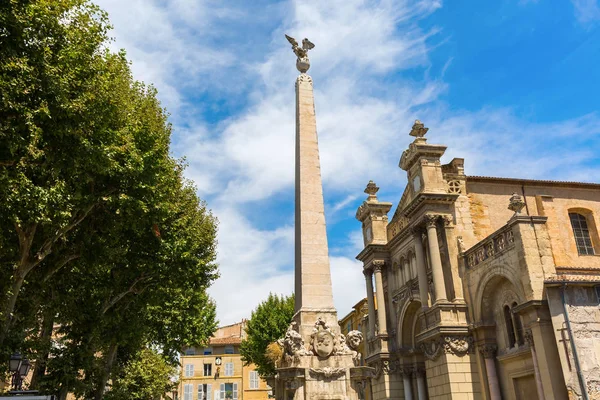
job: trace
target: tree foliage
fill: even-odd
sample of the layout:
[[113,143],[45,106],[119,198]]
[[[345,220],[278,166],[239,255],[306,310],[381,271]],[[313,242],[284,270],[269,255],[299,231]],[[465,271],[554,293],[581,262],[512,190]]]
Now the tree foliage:
[[294,295],[286,296],[278,296],[271,293],[267,299],[258,305],[256,309],[252,312],[251,317],[247,322],[246,331],[247,337],[241,342],[240,352],[243,360],[246,365],[252,363],[256,365],[256,369],[261,376],[270,376],[275,374],[275,365],[271,358],[267,356],[267,348],[270,344],[283,337],[291,321],[294,314]]
[[37,361],[32,386],[65,397],[69,391],[82,398],[101,399],[107,382],[127,364],[139,359],[141,349],[154,345],[171,365],[176,364],[176,354],[183,346],[204,344],[216,328],[215,305],[205,291],[217,277],[216,252],[216,220],[196,194],[194,186],[183,178],[184,163],[169,154],[171,127],[154,88],[134,80],[125,53],[108,51],[108,15],[86,0],[6,0],[0,6],[0,359],[17,350]]
[[105,397],[106,400],[152,400],[161,398],[162,395],[173,389],[174,385],[171,379],[176,373],[176,368],[174,367],[157,352],[147,348],[139,352],[136,358],[129,361],[119,372],[114,378],[110,389]]

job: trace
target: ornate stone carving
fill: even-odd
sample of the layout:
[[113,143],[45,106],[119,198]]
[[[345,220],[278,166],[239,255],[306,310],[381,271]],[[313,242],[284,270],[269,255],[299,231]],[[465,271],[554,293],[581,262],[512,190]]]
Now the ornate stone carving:
[[362,357],[359,351],[359,346],[363,340],[363,336],[361,332],[357,330],[353,330],[348,333],[346,337],[346,344],[351,351],[352,356],[353,360],[355,366],[359,366]]
[[308,57],[308,51],[316,46],[305,37],[302,41],[302,46],[300,47],[297,41],[293,38],[285,34],[286,39],[292,44],[292,49],[294,53],[297,57],[296,65],[298,70],[303,74],[307,72],[310,67],[310,61]]
[[364,192],[365,193],[369,195],[369,200],[375,200],[377,199],[376,194],[379,190],[379,186],[378,188],[374,181],[370,180],[365,189]]
[[453,354],[458,356],[462,356],[468,353],[471,346],[473,340],[472,337],[468,336],[454,337],[456,336],[448,336],[444,338],[444,349],[445,353]]
[[459,356],[463,356],[468,353],[472,346],[473,339],[469,336],[447,336],[442,338],[422,343],[418,346],[428,359],[433,360],[437,359],[442,352]]
[[406,376],[410,378],[416,372],[414,367],[412,366],[403,366],[399,368],[399,371],[401,375]]
[[363,275],[367,278],[371,278],[373,274],[373,271],[370,269],[363,269]]
[[326,358],[333,354],[334,350],[336,347],[337,341],[334,335],[329,327],[324,320],[319,317],[312,332],[311,337],[310,347],[314,354],[322,358]]
[[446,227],[452,226],[454,221],[453,217],[450,215],[443,215],[442,218]]
[[516,193],[513,193],[509,201],[509,204],[508,209],[515,212],[515,215],[520,215],[521,211],[525,206],[525,203],[522,197],[515,192]]
[[497,350],[497,345],[493,344],[484,344],[479,347],[479,351],[483,356],[485,358],[493,358],[496,356]]
[[372,262],[373,270],[376,272],[381,272],[383,268],[385,265],[385,261],[383,260],[373,260]]
[[278,344],[283,348],[284,356],[288,362],[300,356],[307,355],[309,354],[305,347],[304,341],[299,333],[296,329],[296,322],[292,322],[288,328],[285,335],[283,339],[278,340]]
[[424,217],[424,221],[427,227],[435,227],[438,219],[439,219],[440,216],[435,214],[426,214]]
[[305,74],[301,74],[297,77],[296,82],[296,84],[305,82],[311,85],[311,86],[313,85],[313,81],[310,75]]
[[423,138],[427,132],[429,128],[426,128],[423,123],[419,120],[416,120],[409,134],[411,136],[419,138]]
[[309,371],[310,375],[317,378],[332,379],[345,374],[347,369],[343,368],[323,367],[325,368],[310,368]]
[[457,245],[459,253],[464,253],[466,249],[465,246],[462,236],[458,236],[457,239]]
[[524,339],[530,347],[534,347],[534,340],[533,336],[532,331],[528,329],[529,330],[525,330],[524,335]]
[[460,194],[461,192],[461,185],[460,181],[454,180],[448,182],[448,193],[453,194]]
[[436,360],[439,356],[441,353],[442,347],[439,341],[440,340],[433,340],[433,341],[422,343],[419,346],[420,349],[429,360]]

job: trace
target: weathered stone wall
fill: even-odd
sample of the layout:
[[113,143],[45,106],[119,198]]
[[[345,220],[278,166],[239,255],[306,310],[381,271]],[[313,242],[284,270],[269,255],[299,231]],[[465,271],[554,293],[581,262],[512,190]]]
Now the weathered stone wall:
[[[590,399],[600,399],[600,309],[597,296],[593,287],[577,286],[567,286],[565,290],[565,300],[581,368],[587,387]],[[580,386],[576,372],[576,367],[569,340],[565,315],[563,309],[561,291],[560,287],[548,288],[548,299],[557,343],[563,371],[570,399],[578,399],[581,393]]]
[[442,354],[438,359],[426,361],[426,373],[428,381],[429,395],[429,399],[434,400],[477,400],[481,399],[481,386],[477,370],[475,355],[471,354],[460,356],[449,354]]

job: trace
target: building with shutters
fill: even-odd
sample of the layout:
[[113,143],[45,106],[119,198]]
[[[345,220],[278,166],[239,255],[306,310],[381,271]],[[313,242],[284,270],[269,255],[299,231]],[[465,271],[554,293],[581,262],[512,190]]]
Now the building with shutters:
[[265,400],[269,398],[270,389],[266,382],[260,378],[252,365],[244,366],[239,351],[240,344],[245,335],[245,319],[242,322],[218,328],[207,347],[201,348],[190,347],[185,349],[180,358],[181,367],[180,380],[178,391],[179,400]]
[[366,364],[374,368],[374,376],[371,382],[373,399],[437,400],[448,399],[535,400],[600,399],[600,184],[465,175],[464,159],[455,158],[444,164],[441,160],[447,146],[427,143],[425,126],[417,120],[410,133],[415,139],[401,155],[399,167],[407,173],[407,184],[394,212],[391,203],[377,197],[378,187],[371,180],[364,191],[368,196],[355,215],[362,225],[364,248],[358,255],[366,281],[368,313],[365,343]]

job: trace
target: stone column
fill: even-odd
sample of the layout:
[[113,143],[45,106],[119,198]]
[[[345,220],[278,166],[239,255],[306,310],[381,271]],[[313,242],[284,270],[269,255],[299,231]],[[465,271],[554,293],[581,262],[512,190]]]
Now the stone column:
[[527,330],[524,335],[525,341],[529,344],[531,351],[532,359],[534,367],[534,371],[536,384],[539,400],[545,400],[545,398],[542,381],[539,368],[536,351],[535,349],[533,335],[531,330]]
[[415,243],[415,254],[417,266],[418,281],[419,285],[419,290],[421,302],[422,307],[425,308],[429,307],[428,294],[428,281],[427,272],[423,250],[423,244],[421,239],[421,235],[420,231],[414,231],[413,234],[413,239]]
[[495,358],[497,350],[497,346],[493,344],[485,344],[479,347],[479,351],[484,356],[486,372],[490,394],[490,400],[502,400],[495,362]]
[[404,394],[404,399],[407,400],[413,400],[412,387],[411,383],[411,378],[412,368],[403,368],[402,371],[403,378]]
[[387,334],[386,316],[385,307],[385,300],[383,290],[383,284],[382,275],[381,271],[385,263],[381,260],[373,261],[373,267],[375,278],[376,293],[375,293],[377,301],[377,313],[379,330],[378,334]]
[[418,400],[427,400],[426,389],[425,374],[425,370],[422,368],[418,368],[418,366],[416,370],[417,382],[417,386]]
[[373,272],[370,270],[362,270],[366,280],[366,284],[367,298],[369,318],[368,319],[368,330],[367,337],[371,337],[375,335],[375,321],[376,317],[375,312],[374,297],[373,284],[372,280]]
[[438,215],[433,215],[429,214],[425,216],[425,220],[427,228],[427,233],[429,248],[429,253],[431,262],[435,297],[435,302],[443,301],[447,301],[447,296],[446,294],[444,277],[439,249],[436,224],[439,217]]

